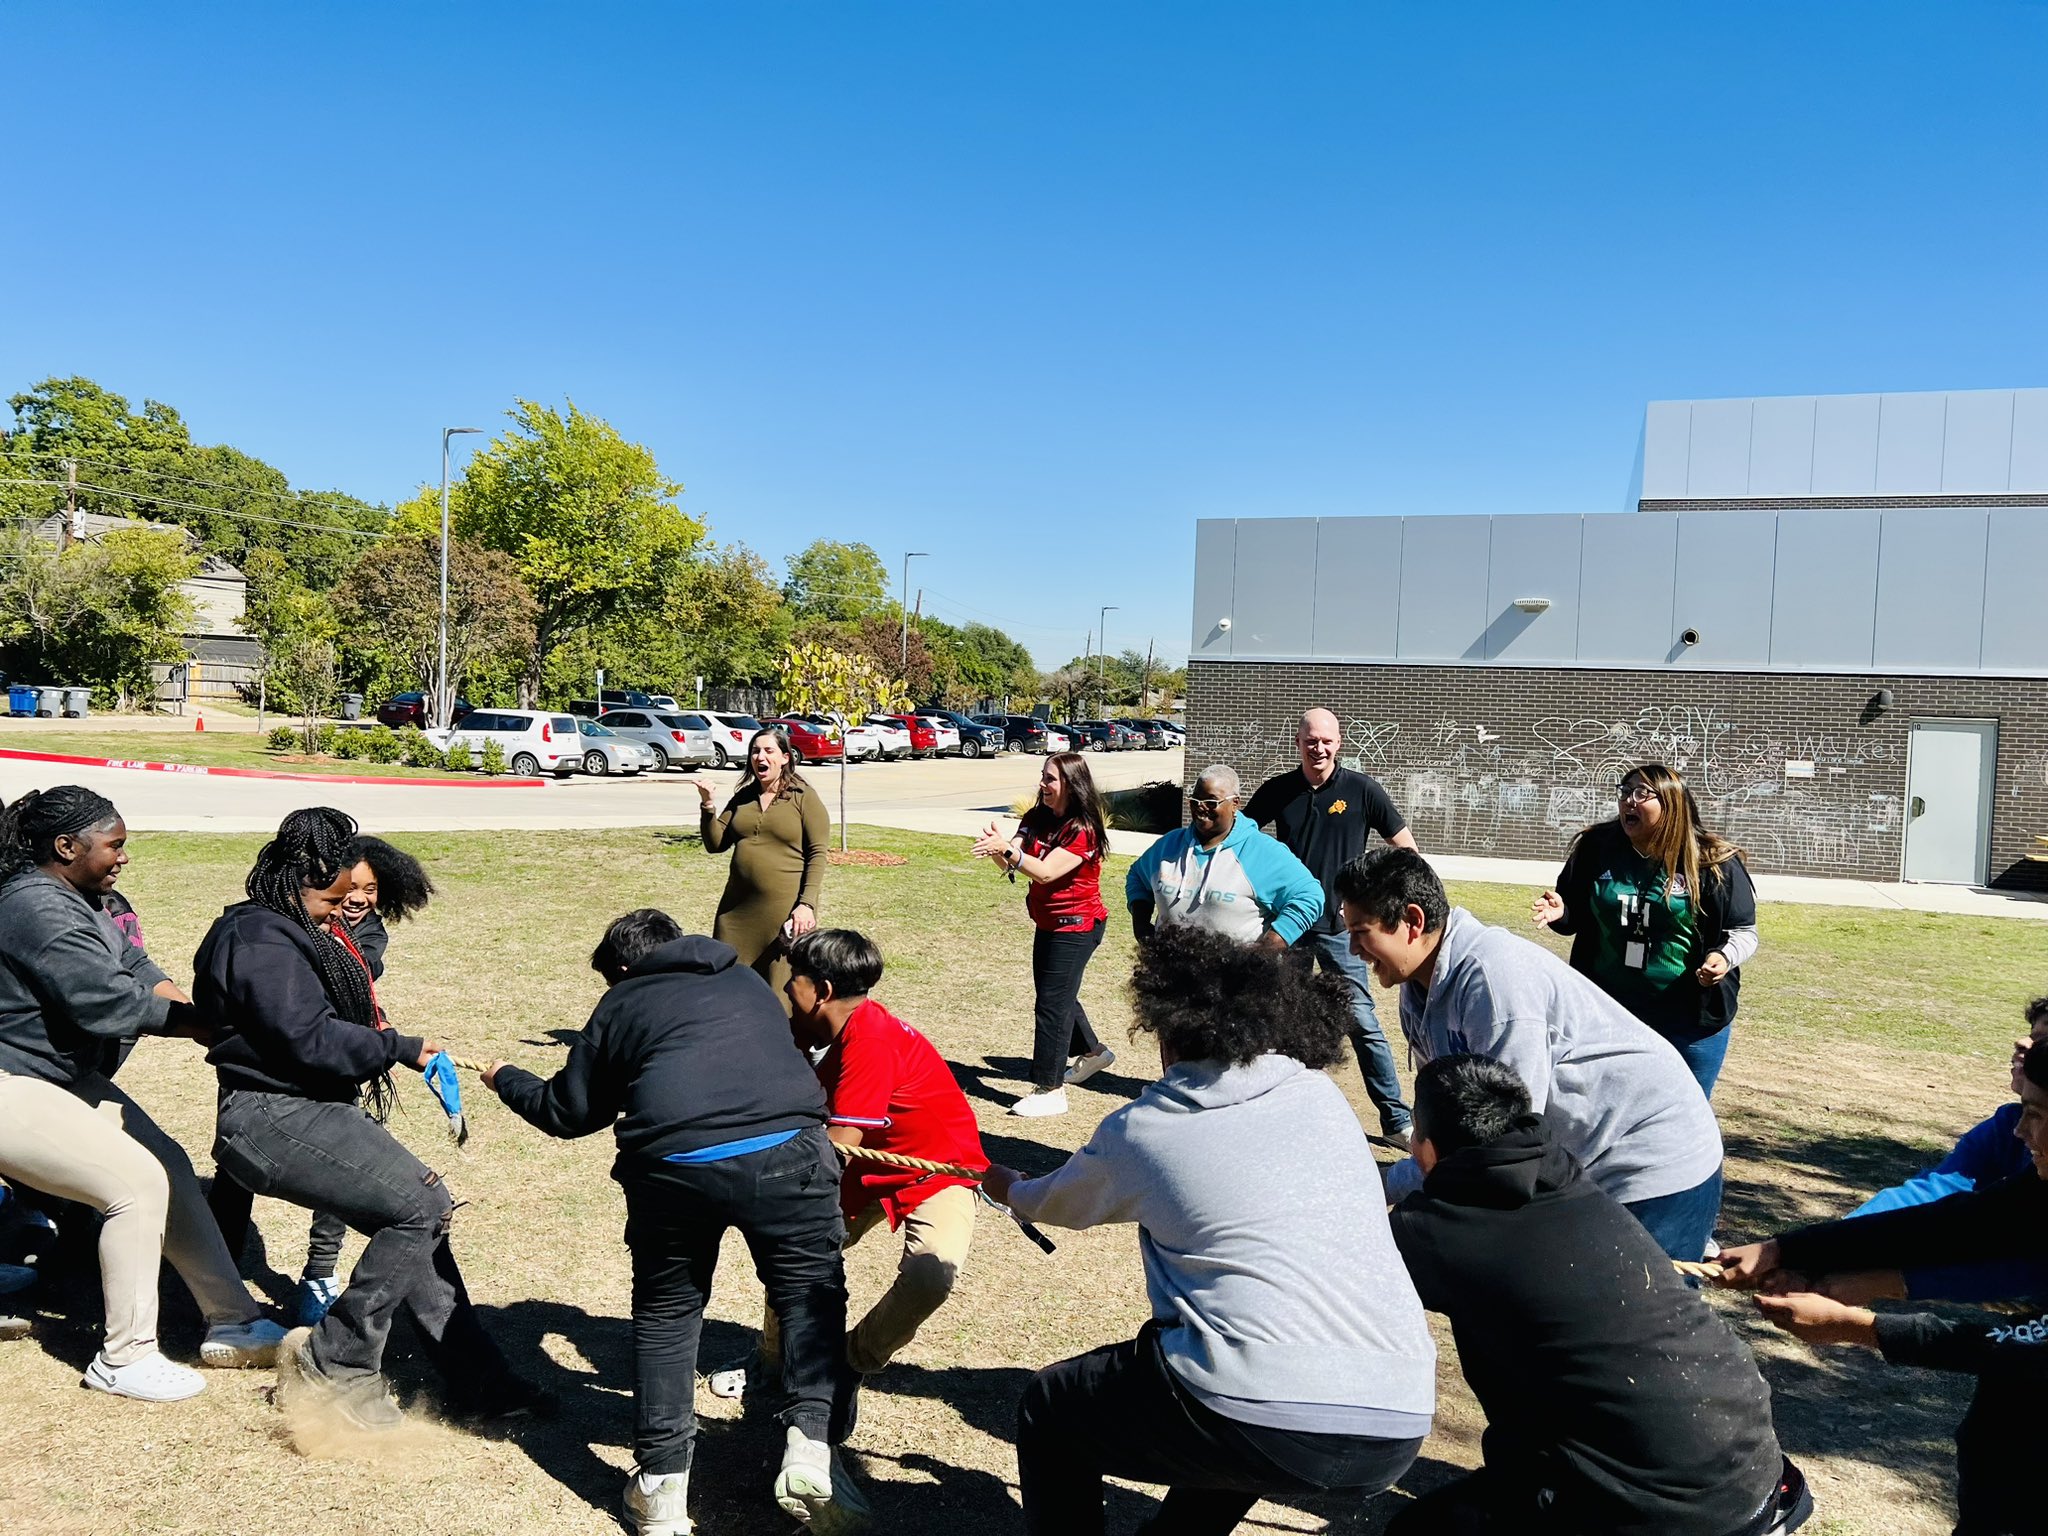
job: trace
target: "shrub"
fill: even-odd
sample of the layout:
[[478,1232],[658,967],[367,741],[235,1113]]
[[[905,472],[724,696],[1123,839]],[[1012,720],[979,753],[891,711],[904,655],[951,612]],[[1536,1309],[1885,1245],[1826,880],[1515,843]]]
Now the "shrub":
[[327,755],[339,755],[337,751],[337,743],[341,733],[336,726],[328,724],[316,728],[309,742],[309,749],[316,754]]
[[416,728],[408,728],[396,734],[400,756],[399,760],[408,766],[419,768],[436,768],[444,765],[444,752]]
[[270,730],[267,736],[267,748],[274,752],[294,752],[299,750],[303,744],[298,728],[286,725],[281,725]]
[[506,758],[501,744],[494,739],[486,738],[479,755],[481,771],[488,776],[502,776],[507,770]]
[[459,736],[452,739],[443,756],[443,765],[447,770],[457,772],[469,772],[476,766],[471,748],[465,740]]
[[1140,832],[1163,833],[1177,829],[1182,823],[1182,790],[1179,784],[1166,781],[1156,781],[1134,788],[1106,791],[1102,797],[1106,822],[1110,829]]
[[396,732],[380,723],[366,732],[358,733],[364,737],[363,754],[370,762],[380,764],[391,764],[399,761],[404,750]]
[[367,733],[352,729],[337,731],[331,743],[326,749],[330,755],[346,761],[359,760],[365,756],[367,747]]

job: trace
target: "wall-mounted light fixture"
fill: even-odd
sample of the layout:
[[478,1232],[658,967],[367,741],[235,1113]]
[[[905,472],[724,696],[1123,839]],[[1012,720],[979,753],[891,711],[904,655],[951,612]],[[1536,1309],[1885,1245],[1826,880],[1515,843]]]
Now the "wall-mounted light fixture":
[[1869,701],[1868,708],[1871,713],[1878,713],[1890,708],[1896,703],[1895,696],[1892,690],[1885,688],[1877,691]]
[[1688,648],[1697,646],[1703,641],[1701,631],[1695,627],[1688,627],[1681,632],[1680,639],[1682,644]]
[[1547,610],[1551,605],[1551,600],[1543,597],[1521,597],[1513,600],[1512,606],[1523,613],[1539,614]]
[[1218,619],[1216,626],[1219,631],[1227,631],[1231,628],[1232,620],[1227,616]]

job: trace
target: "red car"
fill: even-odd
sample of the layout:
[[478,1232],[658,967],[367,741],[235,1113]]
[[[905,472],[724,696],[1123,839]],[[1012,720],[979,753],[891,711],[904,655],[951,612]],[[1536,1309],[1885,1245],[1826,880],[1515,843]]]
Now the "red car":
[[913,758],[921,759],[934,755],[938,749],[938,735],[926,721],[919,716],[906,714],[888,714],[873,718],[888,720],[905,728],[909,733]]
[[789,737],[793,755],[798,763],[834,760],[844,756],[844,745],[841,740],[824,734],[814,725],[802,720],[784,717],[762,722],[766,726],[780,728]]

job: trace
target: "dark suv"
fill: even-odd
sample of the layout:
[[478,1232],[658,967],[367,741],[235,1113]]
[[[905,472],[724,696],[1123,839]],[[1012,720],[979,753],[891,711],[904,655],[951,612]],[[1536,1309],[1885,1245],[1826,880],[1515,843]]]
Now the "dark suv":
[[[426,728],[436,723],[428,719],[428,701],[422,692],[407,692],[394,695],[380,704],[376,712],[378,722],[394,729],[410,726]],[[453,703],[453,720],[458,722],[473,711],[473,706],[465,699],[458,697]]]
[[1019,715],[984,715],[974,717],[977,723],[1002,730],[1006,748],[1011,751],[1043,754],[1047,747],[1046,723],[1034,717]]

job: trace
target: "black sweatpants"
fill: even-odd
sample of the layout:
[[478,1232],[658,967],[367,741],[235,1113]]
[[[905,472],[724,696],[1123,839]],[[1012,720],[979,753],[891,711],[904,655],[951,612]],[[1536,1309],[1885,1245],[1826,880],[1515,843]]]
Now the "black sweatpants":
[[780,1328],[785,1405],[778,1417],[812,1438],[838,1444],[852,1430],[858,1379],[845,1360],[847,1298],[842,1257],[845,1229],[839,1203],[839,1162],[822,1129],[811,1129],[776,1147],[706,1164],[661,1163],[623,1180],[628,1216],[625,1238],[632,1255],[636,1386],[636,1461],[644,1474],[687,1472],[696,1434],[694,1399],[697,1350],[722,1240],[728,1228],[741,1232]]
[[1019,1410],[1017,1447],[1025,1524],[1029,1536],[1098,1536],[1104,1529],[1102,1478],[1110,1476],[1169,1486],[1169,1492],[1146,1530],[1150,1536],[1227,1536],[1260,1499],[1355,1489],[1361,1496],[1382,1491],[1402,1475],[1418,1455],[1423,1439],[1388,1440],[1272,1429],[1240,1423],[1205,1407],[1178,1383],[1161,1352],[1156,1321],[1130,1341],[1101,1348],[1041,1370],[1026,1388]]
[[1096,1052],[1100,1043],[1078,997],[1087,965],[1102,942],[1107,920],[1101,920],[1080,928],[1037,929],[1034,934],[1032,965],[1035,996],[1032,1082],[1041,1091],[1059,1088],[1063,1084],[1068,1056]]
[[2038,1453],[2039,1428],[2031,1413],[2038,1407],[2038,1388],[2012,1378],[1980,1377],[1969,1408],[1956,1433],[1958,1519],[1953,1536],[2018,1536],[2022,1533],[2048,1532],[2048,1497],[2044,1497],[2038,1471],[2031,1458]]
[[[1385,1536],[1583,1536],[1589,1523],[1553,1514],[1550,1491],[1512,1483],[1483,1467],[1416,1500],[1388,1523]],[[1777,1517],[1775,1487],[1755,1517],[1741,1529],[1714,1536],[1763,1536]]]

